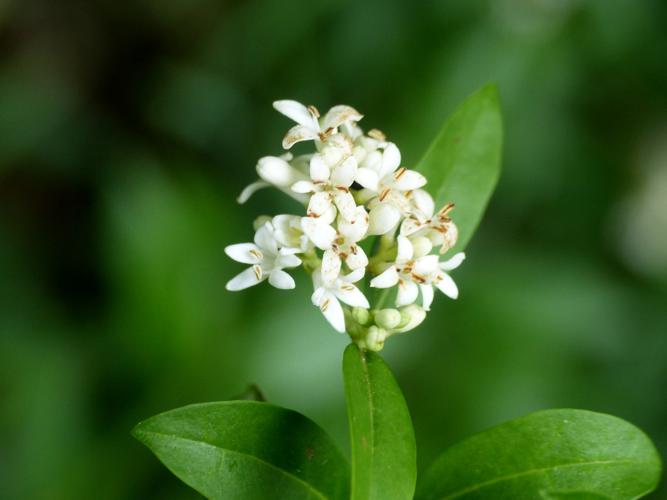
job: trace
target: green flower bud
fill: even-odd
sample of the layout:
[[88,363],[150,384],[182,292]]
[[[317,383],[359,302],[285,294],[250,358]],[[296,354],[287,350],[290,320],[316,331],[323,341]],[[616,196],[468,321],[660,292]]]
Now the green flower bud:
[[402,316],[400,312],[396,309],[383,309],[375,312],[375,322],[379,327],[387,330],[391,330],[399,326],[402,320]]
[[269,222],[273,219],[270,216],[266,215],[261,215],[256,218],[253,222],[253,225],[255,232],[267,222]]
[[355,321],[361,325],[366,326],[370,323],[371,319],[370,311],[367,309],[359,307],[354,307],[352,310],[352,316]]
[[368,333],[366,337],[365,344],[368,349],[376,352],[381,350],[384,346],[384,343],[388,333],[384,330],[375,326],[371,326],[368,330]]
[[400,309],[401,317],[402,319],[400,323],[393,333],[403,333],[413,329],[423,322],[426,316],[426,311],[421,307],[415,304],[410,305]]

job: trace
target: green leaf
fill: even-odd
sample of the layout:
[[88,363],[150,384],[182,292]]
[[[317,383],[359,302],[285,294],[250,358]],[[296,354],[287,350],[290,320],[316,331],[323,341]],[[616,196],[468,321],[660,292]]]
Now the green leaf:
[[250,401],[231,401],[192,405],[166,412],[143,421],[134,428],[133,435],[152,450],[155,454],[175,475],[206,497],[216,499],[228,498],[253,500],[282,498],[299,499],[347,499],[349,492],[349,466],[322,429],[301,414],[265,403]]
[[611,500],[612,497],[604,495],[582,491],[570,491],[566,492],[541,492],[543,500]]
[[445,451],[426,472],[417,494],[418,500],[435,499],[473,499],[518,500],[544,497],[543,491],[580,493],[575,498],[592,498],[596,495],[616,500],[637,498],[653,490],[657,485],[660,474],[660,460],[654,446],[644,433],[632,425],[616,417],[587,411],[563,409],[537,412],[503,424],[469,438]]
[[429,182],[426,188],[435,199],[437,209],[450,202],[455,203],[455,209],[452,213],[452,217],[459,230],[458,242],[455,248],[457,252],[464,249],[477,227],[497,182],[500,172],[502,141],[502,124],[497,87],[492,84],[487,84],[463,102],[450,118],[445,122],[438,135],[418,164],[417,169],[428,178]]
[[412,424],[408,409],[400,389],[389,369],[380,356],[374,352],[362,351],[354,344],[350,344],[345,350],[343,362],[344,381],[350,431],[352,462],[352,477],[351,500],[391,500],[412,499],[416,481],[416,450]]

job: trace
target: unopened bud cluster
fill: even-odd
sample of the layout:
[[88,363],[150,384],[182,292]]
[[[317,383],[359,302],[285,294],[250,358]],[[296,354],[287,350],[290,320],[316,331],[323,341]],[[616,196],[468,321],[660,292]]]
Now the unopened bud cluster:
[[[260,179],[246,188],[238,198],[242,204],[258,189],[274,186],[305,205],[305,213],[298,215],[286,214],[256,219],[254,242],[231,245],[224,250],[232,259],[250,266],[227,283],[227,290],[241,290],[266,280],[277,289],[293,289],[296,283],[285,269],[301,266],[312,275],[314,290],[312,301],[336,330],[346,332],[363,348],[379,351],[389,336],[411,330],[422,322],[432,303],[435,287],[451,298],[457,298],[458,290],[448,272],[459,266],[464,259],[462,252],[441,261],[441,256],[455,245],[458,231],[449,214],[454,205],[448,204],[436,211],[433,198],[423,188],[428,180],[419,173],[402,166],[399,148],[375,128],[365,134],[357,124],[364,117],[350,106],[334,106],[323,117],[314,106],[305,106],[293,100],[274,101],[274,108],[295,122],[282,141],[283,148],[289,150],[296,142],[313,141],[313,153],[294,157],[289,152],[279,157],[267,156],[258,160],[257,171]],[[372,307],[360,286],[365,277],[370,277],[369,287],[386,290]],[[389,293],[396,308],[382,308]]]

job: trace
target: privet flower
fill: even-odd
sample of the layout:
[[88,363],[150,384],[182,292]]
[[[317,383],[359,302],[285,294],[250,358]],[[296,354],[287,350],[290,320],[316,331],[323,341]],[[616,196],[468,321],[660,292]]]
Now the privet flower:
[[[311,299],[334,329],[347,333],[363,348],[379,351],[390,336],[412,330],[422,322],[431,306],[436,288],[452,299],[458,298],[458,288],[448,273],[458,267],[466,256],[462,253],[442,258],[456,244],[458,230],[450,215],[454,204],[447,204],[436,212],[433,198],[424,188],[428,181],[422,174],[401,165],[401,154],[396,144],[388,141],[383,133],[375,129],[365,133],[357,124],[364,116],[350,106],[333,106],[323,117],[314,106],[307,106],[292,100],[274,101],[274,108],[295,122],[282,141],[283,148],[288,151],[297,142],[312,141],[311,153],[294,157],[289,151],[280,156],[267,156],[260,159],[256,169],[260,179],[243,190],[238,200],[244,204],[258,189],[274,186],[304,205],[303,213],[261,217],[256,220],[254,243],[243,243],[227,246],[225,251],[232,259],[250,266],[227,283],[227,290],[242,290],[266,280],[276,288],[291,289],[295,287],[294,279],[284,270],[301,266],[312,276],[314,290]],[[366,278],[371,289],[379,289],[375,303],[370,303],[361,284]]]

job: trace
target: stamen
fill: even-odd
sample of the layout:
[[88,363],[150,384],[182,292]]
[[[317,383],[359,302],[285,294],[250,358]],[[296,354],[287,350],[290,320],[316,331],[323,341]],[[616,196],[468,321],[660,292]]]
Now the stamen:
[[324,312],[326,311],[330,303],[330,299],[327,298],[320,306],[321,311]]
[[443,217],[447,215],[455,206],[455,204],[453,203],[449,203],[444,206],[438,211],[438,216]]
[[263,254],[258,250],[256,249],[252,249],[249,251],[250,255],[251,255],[256,258],[261,260],[263,258]]
[[318,109],[313,105],[309,105],[307,109],[313,117],[318,118],[320,117],[320,113]]
[[412,273],[411,276],[412,277],[414,281],[416,281],[421,284],[424,284],[426,281],[427,280],[423,277],[415,273]]
[[258,281],[261,280],[262,276],[262,270],[260,266],[258,265],[253,265],[252,269],[253,269],[255,275]]
[[407,168],[403,167],[402,167],[397,171],[395,172],[394,176],[395,180],[399,180],[405,173],[407,170]]
[[370,137],[377,140],[381,141],[385,141],[386,139],[386,135],[381,131],[377,129],[373,128],[373,129],[369,130],[367,134]]
[[379,198],[380,202],[384,201],[384,200],[389,194],[391,190],[388,188],[387,188],[381,192]]

